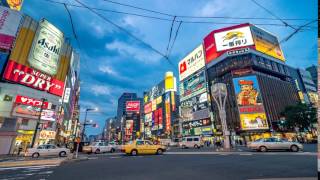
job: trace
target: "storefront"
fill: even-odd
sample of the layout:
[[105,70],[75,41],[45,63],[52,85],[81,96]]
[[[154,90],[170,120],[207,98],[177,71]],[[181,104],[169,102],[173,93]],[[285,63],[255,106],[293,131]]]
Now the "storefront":
[[56,135],[56,132],[51,130],[41,130],[39,136],[39,144],[54,144],[55,139]]

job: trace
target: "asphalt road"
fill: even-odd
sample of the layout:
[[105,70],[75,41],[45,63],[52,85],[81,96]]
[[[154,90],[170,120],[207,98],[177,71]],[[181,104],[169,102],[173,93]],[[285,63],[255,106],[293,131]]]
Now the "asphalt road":
[[[67,180],[71,179],[84,180],[92,179],[93,180],[137,180],[135,179],[148,180],[181,179],[185,180],[198,179],[204,180],[208,179],[213,180],[240,180],[257,179],[280,178],[287,178],[294,177],[301,180],[306,177],[312,177],[316,180],[317,172],[317,166],[316,145],[307,145],[304,152],[295,153],[289,152],[272,152],[262,153],[246,151],[245,147],[241,147],[242,151],[226,153],[226,152],[213,151],[213,148],[193,149],[184,149],[172,148],[164,155],[149,155],[133,157],[123,155],[120,153],[110,154],[110,153],[95,155],[96,154],[89,155],[89,160],[65,163],[59,166],[34,166],[0,170],[0,180],[22,179],[39,180],[55,179]],[[83,153],[82,156],[88,156]]]

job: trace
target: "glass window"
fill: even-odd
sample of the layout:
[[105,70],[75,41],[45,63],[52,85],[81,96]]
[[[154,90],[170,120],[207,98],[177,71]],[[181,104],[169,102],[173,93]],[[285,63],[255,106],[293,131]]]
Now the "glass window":
[[56,149],[56,146],[52,145],[48,145],[48,147],[46,148],[51,149]]
[[100,142],[102,143],[97,144],[100,146],[104,146],[104,143]]
[[192,141],[192,138],[187,138],[187,141],[190,141],[188,142]]
[[37,148],[38,149],[45,149],[45,146],[42,145]]
[[21,124],[25,126],[27,126],[29,121],[28,119],[22,119],[22,120]]
[[138,141],[137,140],[136,145],[144,145],[144,141]]
[[194,138],[194,141],[199,141],[199,138]]
[[269,139],[265,139],[265,142],[274,142],[274,138],[267,138]]
[[148,145],[152,145],[154,144],[149,141],[145,141],[145,144]]

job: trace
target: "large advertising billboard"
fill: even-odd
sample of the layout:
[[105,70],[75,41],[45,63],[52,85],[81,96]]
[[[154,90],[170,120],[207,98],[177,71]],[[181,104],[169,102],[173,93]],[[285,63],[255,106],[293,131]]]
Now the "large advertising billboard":
[[0,5],[2,6],[9,7],[11,9],[18,11],[20,11],[24,0],[0,0]]
[[64,36],[62,32],[54,26],[44,19],[39,23],[39,25],[33,43],[29,56],[28,61],[31,66],[32,67],[50,75],[54,75],[57,74],[59,64],[59,60],[61,49],[63,45],[64,40]]
[[165,92],[165,81],[161,81],[159,84],[153,87],[152,88],[150,91],[145,93],[144,96],[144,103],[147,103],[159,97],[160,96],[162,96]]
[[167,93],[165,97],[165,111],[166,125],[166,129],[165,127],[166,132],[170,132],[171,130],[171,115],[170,100],[170,95]]
[[239,54],[248,52],[250,48],[283,61],[285,60],[284,56],[278,41],[277,37],[253,25],[247,23],[216,30],[213,31],[204,38],[204,46],[207,64],[214,60],[226,52],[228,56],[229,55]]
[[181,106],[180,104],[181,110],[181,114],[183,118],[185,121],[192,120],[208,118],[209,117],[208,104],[208,97],[207,99],[208,94],[206,92],[199,95],[193,97],[181,102]]
[[281,48],[277,37],[255,26],[251,25],[251,30],[256,50],[273,57],[279,59],[283,61],[285,61],[285,58]]
[[44,91],[48,91],[47,92],[61,97],[63,93],[64,86],[64,82],[55,79],[48,75],[23,65],[15,62],[16,61],[9,60],[3,75],[3,78],[6,80],[17,83],[36,89]]
[[22,17],[22,15],[18,12],[2,6],[0,6],[0,48],[8,50],[11,49],[17,33]]
[[232,49],[236,48],[245,47],[250,45],[254,45],[253,40],[249,26],[244,26],[246,27],[241,27],[224,31],[215,33],[214,36],[216,47],[216,48],[218,52]]
[[139,112],[140,110],[140,101],[127,101],[126,104],[126,111],[129,112]]
[[203,93],[206,92],[206,80],[205,73],[206,72],[202,71],[191,76],[187,79],[180,83],[180,101],[183,101],[188,99],[192,97]]
[[257,77],[253,75],[249,76],[246,76],[233,79],[233,83],[237,102],[239,112],[240,116],[240,125],[242,130],[256,130],[267,129],[269,128],[266,115],[264,108],[261,94],[258,82]]
[[187,77],[199,70],[205,66],[205,61],[203,49],[203,45],[201,44],[179,62],[179,80],[181,81],[185,79]]

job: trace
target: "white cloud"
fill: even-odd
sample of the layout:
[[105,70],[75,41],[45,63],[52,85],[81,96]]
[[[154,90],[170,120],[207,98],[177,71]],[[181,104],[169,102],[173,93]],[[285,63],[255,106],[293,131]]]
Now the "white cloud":
[[111,66],[103,65],[99,67],[99,71],[101,71],[101,72],[109,74],[109,75],[118,76],[118,74],[114,69],[113,70]]
[[221,11],[227,9],[226,5],[228,5],[227,3],[223,2],[220,0],[216,0],[214,1],[210,1],[205,4],[201,9],[196,11],[196,14],[200,16],[212,16],[216,15],[216,13]]
[[138,60],[147,64],[151,63],[155,63],[159,61],[161,57],[161,56],[153,52],[152,50],[146,49],[132,45],[133,44],[130,44],[116,40],[111,43],[105,45],[106,49],[111,50],[115,50],[119,52],[122,56],[130,57]]
[[91,89],[92,93],[96,96],[103,95],[110,95],[111,92],[109,87],[108,86],[98,85],[92,85],[90,89]]

